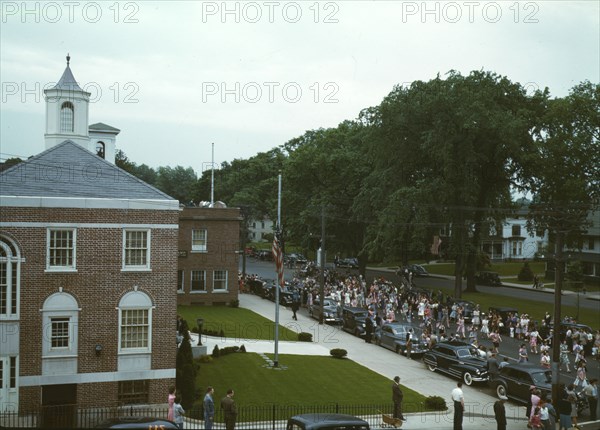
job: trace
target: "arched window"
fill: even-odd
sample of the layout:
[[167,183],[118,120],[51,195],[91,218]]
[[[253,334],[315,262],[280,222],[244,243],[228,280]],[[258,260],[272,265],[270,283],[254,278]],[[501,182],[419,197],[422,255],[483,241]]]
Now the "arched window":
[[119,352],[151,352],[152,314],[152,301],[148,295],[140,291],[135,290],[127,293],[122,297],[119,303]]
[[61,123],[60,124],[60,128],[61,132],[74,132],[74,108],[72,102],[64,102],[61,107],[60,119]]
[[18,248],[13,241],[4,236],[0,236],[0,319],[19,319],[19,313],[20,279],[21,257]]
[[100,141],[99,141],[97,142],[96,143],[96,152],[98,156],[104,159],[105,157],[105,146],[104,142]]
[[44,357],[57,356],[70,356],[77,355],[78,347],[78,319],[79,307],[75,298],[70,294],[60,291],[48,297],[44,302],[42,311],[43,313],[43,342],[42,349]]

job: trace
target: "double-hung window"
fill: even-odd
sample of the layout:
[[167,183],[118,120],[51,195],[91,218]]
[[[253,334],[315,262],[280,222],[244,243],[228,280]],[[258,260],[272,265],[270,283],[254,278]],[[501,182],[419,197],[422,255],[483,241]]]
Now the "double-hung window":
[[123,233],[123,269],[128,270],[146,270],[150,269],[150,230],[125,229]]
[[192,252],[207,252],[207,229],[192,229]]
[[191,292],[206,292],[206,271],[202,270],[192,270],[191,273]]
[[225,270],[215,270],[213,273],[213,291],[227,291],[227,271]]
[[69,348],[69,343],[70,335],[69,330],[70,318],[66,317],[59,317],[57,318],[51,318],[51,349]]
[[72,271],[76,269],[76,229],[55,229],[51,228],[47,230],[47,270],[56,271]]

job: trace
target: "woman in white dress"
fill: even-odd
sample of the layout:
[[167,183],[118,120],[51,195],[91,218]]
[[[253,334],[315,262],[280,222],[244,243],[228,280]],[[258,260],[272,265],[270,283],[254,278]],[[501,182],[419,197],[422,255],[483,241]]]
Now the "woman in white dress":
[[485,314],[481,322],[481,331],[482,337],[487,338],[489,334],[489,330],[488,325],[489,321],[487,316]]
[[472,325],[476,327],[478,327],[480,324],[480,314],[479,305],[476,305],[475,309],[473,310],[472,317]]

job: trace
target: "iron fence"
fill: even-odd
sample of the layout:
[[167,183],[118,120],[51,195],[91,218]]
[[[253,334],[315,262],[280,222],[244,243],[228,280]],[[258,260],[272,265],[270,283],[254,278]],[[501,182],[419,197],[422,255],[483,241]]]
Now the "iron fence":
[[[34,410],[14,412],[0,412],[0,426],[10,428],[94,428],[109,419],[135,417],[167,418],[167,409],[165,405],[142,406],[138,405],[132,406],[97,408],[79,408],[75,405],[62,405],[60,406],[45,406]],[[372,424],[381,423],[381,413],[391,414],[392,402],[388,404],[357,404],[351,405],[334,403],[314,405],[291,404],[251,404],[238,406],[237,424],[235,429],[262,430],[286,430],[287,419],[295,415],[309,413],[322,414],[341,413],[359,417]],[[191,408],[185,412],[185,429],[204,429],[203,412],[201,408]],[[217,408],[215,418],[215,430],[224,428],[222,411]],[[404,413],[422,412],[421,405],[405,405]]]

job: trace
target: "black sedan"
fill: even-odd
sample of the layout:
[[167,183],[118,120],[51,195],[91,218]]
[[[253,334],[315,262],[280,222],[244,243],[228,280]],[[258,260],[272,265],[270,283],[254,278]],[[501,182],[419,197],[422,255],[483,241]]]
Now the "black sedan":
[[342,329],[359,337],[365,336],[366,332],[366,319],[368,315],[368,311],[366,309],[358,307],[352,307],[344,306],[342,309]]
[[463,342],[454,341],[442,342],[434,345],[432,349],[423,356],[423,360],[431,372],[438,370],[442,372],[461,379],[466,385],[470,385],[474,382],[480,382],[489,380],[487,360],[482,358],[474,347]]
[[[323,302],[323,322],[338,324],[342,322],[341,310],[336,301],[330,298],[325,298]],[[320,301],[317,297],[313,302],[309,309],[309,315],[318,320],[320,320],[321,312],[320,305]]]
[[471,321],[476,304],[470,301],[468,301],[460,299],[456,299],[451,301],[452,304],[456,303],[457,305],[461,307],[463,311],[462,314],[466,322],[467,322]]
[[505,396],[515,400],[520,403],[527,404],[531,397],[530,387],[534,386],[542,392],[542,397],[547,394],[551,393],[552,374],[550,370],[533,364],[525,363],[515,363],[507,365],[500,369],[497,375],[491,380],[491,384],[494,388],[498,396]]
[[345,258],[338,260],[335,264],[336,267],[343,268],[347,268],[358,269],[359,267],[358,261],[357,258]]
[[421,355],[428,351],[428,345],[422,340],[422,331],[419,329],[406,324],[392,322],[377,328],[374,335],[376,344],[405,355],[407,354],[407,337],[409,333],[409,330],[412,330],[411,339],[411,355]]
[[95,426],[95,428],[104,429],[178,429],[177,424],[171,421],[159,418],[149,417],[122,417],[118,418],[108,419]]

